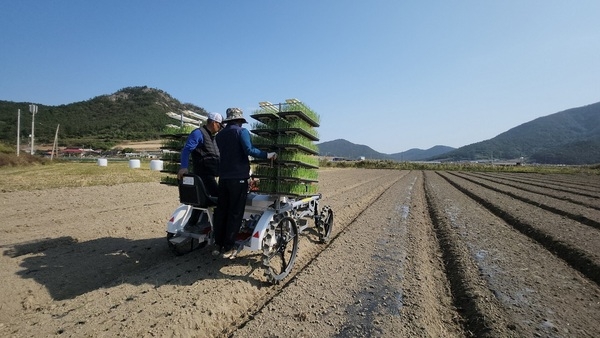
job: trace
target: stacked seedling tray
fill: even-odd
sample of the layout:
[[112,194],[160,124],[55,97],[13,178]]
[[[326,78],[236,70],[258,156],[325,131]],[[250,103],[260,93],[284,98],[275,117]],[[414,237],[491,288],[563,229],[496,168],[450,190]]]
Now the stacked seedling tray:
[[[161,159],[164,163],[162,172],[167,174],[162,177],[160,183],[169,185],[178,186],[177,173],[180,167],[181,157],[181,150],[185,144],[188,136],[196,127],[185,125],[180,127],[174,126],[166,127],[161,137],[163,139],[161,149],[163,149],[163,154]],[[190,172],[193,170],[192,165],[190,160]]]
[[318,148],[315,143],[319,138],[315,128],[319,126],[319,116],[307,106],[298,100],[292,99],[285,103],[273,104],[266,102],[260,102],[261,108],[253,113],[251,117],[258,121],[252,124],[253,140],[253,145],[259,149],[278,154],[276,161],[257,159],[253,159],[253,171],[252,178],[258,180],[257,191],[261,193],[296,196],[306,196],[318,194]]

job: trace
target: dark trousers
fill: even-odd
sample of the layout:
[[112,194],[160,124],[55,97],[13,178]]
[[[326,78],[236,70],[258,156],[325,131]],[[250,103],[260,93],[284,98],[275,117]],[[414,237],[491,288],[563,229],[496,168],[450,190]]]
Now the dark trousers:
[[220,179],[218,184],[219,192],[218,204],[215,213],[215,226],[214,230],[215,244],[220,246],[225,252],[235,247],[235,239],[240,229],[244,213],[248,189],[248,183],[247,179]]
[[201,179],[203,182],[206,189],[206,190],[210,196],[214,196],[217,197],[218,195],[218,190],[219,190],[217,181],[215,176],[209,175],[198,175]]
[[[209,175],[198,175],[201,179],[207,191],[210,196],[218,196],[218,184],[215,176]],[[201,210],[193,209],[187,224],[188,225],[192,226],[198,223],[199,217],[202,212]]]

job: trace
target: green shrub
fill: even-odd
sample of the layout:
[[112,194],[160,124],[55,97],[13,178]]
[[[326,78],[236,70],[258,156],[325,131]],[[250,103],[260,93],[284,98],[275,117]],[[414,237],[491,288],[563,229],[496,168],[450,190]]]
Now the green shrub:
[[12,153],[16,153],[16,147],[14,147],[11,145],[5,144],[7,143],[0,142],[0,153],[10,154]]

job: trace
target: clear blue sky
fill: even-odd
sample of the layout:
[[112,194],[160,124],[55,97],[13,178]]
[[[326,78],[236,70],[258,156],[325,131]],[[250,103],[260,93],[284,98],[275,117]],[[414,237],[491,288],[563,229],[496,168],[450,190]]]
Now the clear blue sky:
[[315,1],[249,0],[215,1],[65,1],[20,0],[0,2],[0,100],[58,105],[87,100],[99,95],[110,94],[124,87],[145,85],[163,90],[182,102],[192,103],[211,111],[223,113],[230,106],[241,107],[248,117],[261,101],[282,102],[288,98],[296,98],[306,103],[321,116],[320,142],[342,138],[354,143],[367,145],[379,152],[393,153],[415,148],[427,149],[436,145],[458,147],[485,140],[528,121],[560,111],[600,101],[600,0],[407,1],[391,0]]

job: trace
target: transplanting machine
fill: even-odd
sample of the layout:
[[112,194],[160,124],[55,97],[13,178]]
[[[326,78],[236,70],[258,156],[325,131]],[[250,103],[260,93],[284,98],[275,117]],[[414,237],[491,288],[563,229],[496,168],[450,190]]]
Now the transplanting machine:
[[[319,140],[315,128],[319,126],[319,116],[306,105],[295,99],[287,99],[286,103],[272,104],[268,102],[259,102],[261,108],[250,116],[259,121],[253,125],[253,137],[252,142],[256,147],[269,152],[277,152],[277,162],[256,159],[252,161],[254,167],[241,228],[236,241],[238,252],[243,250],[262,251],[265,274],[270,282],[278,283],[289,274],[295,261],[298,249],[299,234],[309,226],[311,219],[322,242],[326,242],[330,237],[333,225],[334,215],[330,207],[326,206],[318,210],[322,194],[317,193],[318,188],[317,179],[319,164],[318,149],[314,142]],[[201,179],[197,175],[187,174],[178,183],[181,204],[174,212],[167,225],[167,237],[169,245],[176,253],[181,254],[213,242],[214,214],[217,198],[208,195]],[[193,209],[199,209],[202,213],[198,224],[188,224]]]
[[[332,229],[334,217],[333,212],[327,205],[319,210],[320,194],[297,198],[288,196],[274,195],[249,192],[247,199],[246,206],[241,228],[236,241],[236,245],[238,252],[245,250],[262,252],[262,261],[267,279],[270,283],[277,284],[289,274],[293,267],[297,254],[300,233],[309,227],[314,226],[322,243],[329,241]],[[197,175],[187,174],[183,178],[179,187],[181,205],[175,210],[167,223],[167,238],[169,247],[178,255],[184,254],[193,250],[213,243],[214,211],[217,199],[207,194],[201,179]],[[201,214],[198,224],[187,224],[193,209],[201,210]]]

